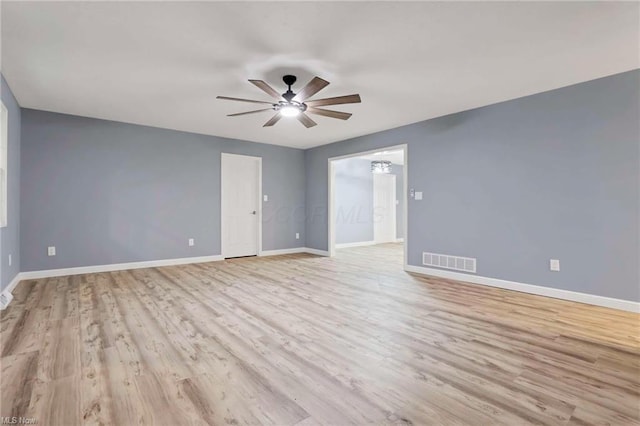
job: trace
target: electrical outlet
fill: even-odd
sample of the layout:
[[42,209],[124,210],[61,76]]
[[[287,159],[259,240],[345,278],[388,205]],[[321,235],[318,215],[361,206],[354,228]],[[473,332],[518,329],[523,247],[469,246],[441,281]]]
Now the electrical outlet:
[[423,199],[423,193],[420,191],[416,191],[414,194],[414,198],[417,202],[418,201]]
[[300,234],[298,233],[295,234],[296,239],[299,239],[300,238]]
[[263,200],[264,202],[268,202],[268,195],[263,195]]
[[49,246],[48,249],[47,254],[48,252],[48,256],[55,256],[56,254],[56,247],[54,246]]
[[11,266],[12,266],[12,254],[9,254],[8,257],[8,265]]
[[190,247],[195,245],[195,242],[193,238],[189,238],[191,239],[188,239],[188,244]]
[[550,270],[553,271],[560,271],[560,263],[558,259],[550,259]]

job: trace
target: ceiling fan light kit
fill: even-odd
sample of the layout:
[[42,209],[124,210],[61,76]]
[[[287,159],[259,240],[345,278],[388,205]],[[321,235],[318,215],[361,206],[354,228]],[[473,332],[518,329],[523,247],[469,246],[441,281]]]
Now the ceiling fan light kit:
[[302,112],[306,111],[307,108],[306,105],[295,102],[285,103],[287,102],[280,102],[277,107],[275,111],[279,111],[282,116],[287,117],[294,117],[298,115]]
[[289,87],[285,93],[280,94],[265,82],[261,80],[248,80],[254,85],[277,101],[271,102],[223,96],[217,96],[218,99],[250,103],[267,104],[272,107],[238,113],[231,114],[227,116],[238,116],[252,114],[271,110],[276,111],[275,115],[262,126],[269,127],[274,125],[283,117],[295,117],[307,128],[317,125],[306,113],[314,114],[344,120],[349,119],[353,114],[319,108],[317,106],[322,106],[355,103],[360,103],[361,99],[358,94],[313,100],[307,100],[328,85],[329,82],[319,77],[315,77],[297,93],[293,92],[291,87],[298,79],[292,75],[284,75],[283,82]]

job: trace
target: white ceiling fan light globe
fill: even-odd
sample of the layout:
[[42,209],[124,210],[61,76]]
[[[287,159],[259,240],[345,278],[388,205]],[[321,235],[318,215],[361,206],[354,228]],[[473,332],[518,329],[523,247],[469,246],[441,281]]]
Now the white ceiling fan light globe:
[[301,110],[297,107],[293,105],[287,105],[289,106],[284,106],[280,108],[280,112],[282,116],[287,117],[294,117],[299,115]]

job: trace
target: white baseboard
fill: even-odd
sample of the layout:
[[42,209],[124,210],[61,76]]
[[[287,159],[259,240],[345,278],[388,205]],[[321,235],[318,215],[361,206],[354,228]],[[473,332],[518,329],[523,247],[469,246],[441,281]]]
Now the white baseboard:
[[328,251],[325,251],[311,248],[303,247],[298,248],[284,249],[263,251],[258,255],[262,257],[265,256],[272,256],[292,254],[302,253],[306,253],[321,256],[329,256]]
[[147,268],[209,262],[223,260],[223,256],[217,255],[212,256],[207,256],[146,261],[115,264],[98,265],[92,266],[34,271],[29,271],[20,273],[22,280],[27,279],[35,279],[64,276],[125,270]]
[[304,252],[315,255],[328,257],[329,256],[329,252],[325,250],[321,250],[310,248],[306,248],[305,247]]
[[18,284],[22,278],[20,273],[18,273],[7,286],[4,291],[2,291],[1,295],[0,310],[5,310],[13,299],[12,292]]
[[637,313],[640,313],[640,302],[631,301],[565,290],[498,279],[462,273],[409,265],[405,265],[405,271],[425,275],[433,276],[471,283],[478,284],[510,290],[577,302],[605,307]]
[[[113,264],[99,265],[35,271],[28,271],[19,273],[7,288],[9,291],[13,290],[20,280],[31,279],[36,279],[85,274],[126,270],[156,267],[201,263],[225,260],[221,255],[216,255],[212,256],[207,256],[170,259]],[[297,248],[265,251],[261,252],[259,256],[269,256],[300,253],[308,253],[323,256],[328,256],[328,252],[304,247]]]
[[18,273],[7,286],[4,291],[2,291],[1,295],[0,310],[5,310],[13,299],[12,292],[18,284],[23,278],[21,273]]
[[18,273],[5,289],[4,292],[8,292],[10,293],[13,291],[20,281],[24,279],[23,274],[24,273]]
[[[456,272],[410,265],[405,265],[405,271],[419,274],[439,277],[538,295],[589,304],[627,311],[636,313],[640,313],[640,302],[636,302],[571,291],[486,277]],[[34,279],[73,275],[115,271],[208,262],[225,260],[219,255],[171,259],[80,267],[35,271],[30,271],[18,273],[2,293],[11,293],[21,280]],[[328,251],[302,247],[289,249],[263,251],[259,256],[268,256],[301,253],[307,253],[322,256],[329,256]]]
[[377,243],[374,241],[365,241],[361,242],[357,242],[347,243],[335,244],[335,248],[337,249],[346,248],[375,245]]
[[265,256],[272,256],[292,254],[303,253],[307,252],[307,249],[303,247],[299,247],[297,248],[283,249],[271,250],[261,251],[258,256],[262,257]]

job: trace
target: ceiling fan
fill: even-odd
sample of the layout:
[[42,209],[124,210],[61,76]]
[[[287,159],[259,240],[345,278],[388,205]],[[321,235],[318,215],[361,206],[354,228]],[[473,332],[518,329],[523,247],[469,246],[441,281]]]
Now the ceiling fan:
[[221,96],[216,96],[219,99],[270,105],[268,108],[232,114],[227,116],[238,116],[273,110],[277,113],[262,126],[269,127],[274,125],[283,117],[295,117],[307,128],[317,125],[306,113],[315,114],[345,120],[349,119],[353,114],[320,108],[322,106],[355,103],[360,103],[361,99],[358,94],[313,100],[307,100],[328,85],[328,81],[315,76],[308,84],[297,93],[292,92],[291,87],[297,80],[296,76],[290,75],[284,75],[283,80],[289,89],[284,93],[280,94],[265,82],[261,80],[248,80],[253,84],[276,100],[276,102],[271,102]]

